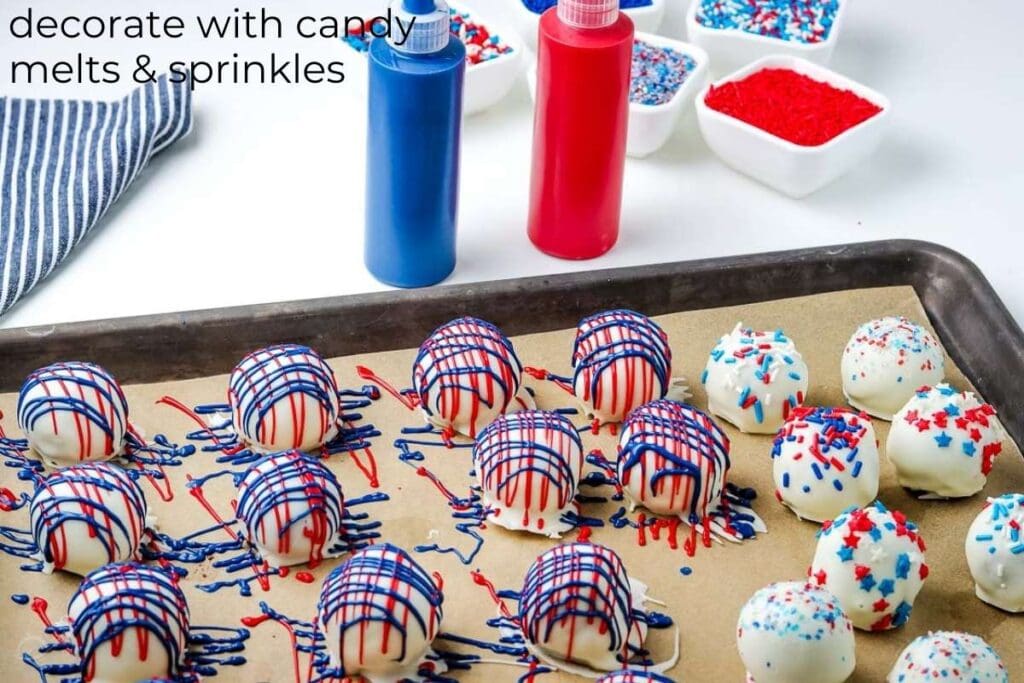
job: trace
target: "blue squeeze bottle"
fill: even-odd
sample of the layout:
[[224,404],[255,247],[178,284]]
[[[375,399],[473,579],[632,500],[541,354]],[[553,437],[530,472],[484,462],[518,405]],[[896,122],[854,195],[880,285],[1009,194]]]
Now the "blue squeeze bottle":
[[[420,287],[434,284],[446,278],[454,270],[462,103],[465,66],[465,46],[450,34],[450,14],[445,0],[399,0],[391,7],[396,22],[387,38],[372,40],[369,50],[369,107],[367,161],[365,264],[373,276],[382,282],[399,287]],[[401,39],[404,30],[410,31],[406,40]]]

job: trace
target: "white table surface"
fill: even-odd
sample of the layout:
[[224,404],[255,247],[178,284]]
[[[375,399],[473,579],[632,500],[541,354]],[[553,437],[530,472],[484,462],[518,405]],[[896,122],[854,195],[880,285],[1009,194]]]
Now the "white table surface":
[[[665,149],[644,161],[628,161],[622,232],[619,245],[602,259],[568,263],[537,253],[525,236],[532,108],[524,80],[499,108],[465,121],[458,267],[448,282],[457,283],[898,237],[932,240],[963,252],[981,267],[1018,320],[1024,320],[1020,214],[1024,205],[1024,139],[1020,125],[1024,91],[1024,51],[1019,50],[1018,29],[1024,22],[1024,4],[1013,0],[853,0],[831,67],[890,96],[895,119],[882,149],[845,178],[805,200],[790,200],[724,167],[703,144],[691,113]],[[191,137],[156,159],[92,235],[62,267],[0,320],[0,328],[386,290],[362,266],[363,173],[365,148],[364,77],[359,57],[336,41],[239,41],[235,43],[168,41],[16,41],[0,40],[0,64],[13,58],[73,56],[79,49],[127,59],[137,51],[197,58],[265,55],[272,50],[347,61],[349,79],[341,86],[201,87],[196,96],[196,126]],[[218,6],[259,7],[257,2],[209,3],[198,0],[109,0],[88,5],[90,12],[133,14],[149,8],[186,15]],[[303,12],[340,15],[376,5],[368,0],[280,2],[264,2],[287,17]],[[96,88],[12,86],[0,72],[0,93],[18,95],[95,94]],[[672,0],[662,33],[682,37],[686,0]],[[483,14],[498,18],[514,0],[465,0]],[[87,11],[75,0],[33,3],[39,12]],[[26,3],[2,3],[0,19],[5,22]],[[124,86],[101,92],[110,99],[126,90]]]

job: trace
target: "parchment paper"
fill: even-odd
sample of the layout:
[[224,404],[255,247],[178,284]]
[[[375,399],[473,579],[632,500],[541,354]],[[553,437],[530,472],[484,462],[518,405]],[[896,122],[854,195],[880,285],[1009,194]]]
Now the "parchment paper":
[[[743,681],[744,669],[736,651],[734,629],[740,607],[756,589],[770,582],[803,578],[814,550],[816,525],[799,520],[773,499],[769,436],[746,436],[723,424],[733,442],[730,481],[759,490],[756,508],[770,532],[744,544],[726,543],[700,549],[692,559],[661,540],[639,548],[634,529],[597,528],[591,538],[620,552],[632,577],[645,581],[680,627],[683,655],[670,675],[678,681]],[[984,637],[1001,655],[1014,679],[1024,675],[1024,616],[1013,617],[977,600],[964,555],[965,532],[987,497],[1024,489],[1024,462],[1017,447],[1007,441],[983,493],[955,502],[919,502],[898,486],[883,449],[880,499],[918,523],[928,546],[927,559],[932,571],[904,628],[879,634],[857,633],[857,681],[882,681],[904,645],[929,630],[961,628]],[[706,398],[698,379],[710,348],[739,321],[763,329],[783,328],[795,341],[810,367],[809,404],[842,404],[839,364],[845,342],[859,323],[885,314],[904,314],[924,324],[928,321],[911,287],[898,287],[838,293],[657,317],[669,335],[674,355],[673,374],[689,378],[696,406],[706,409]],[[383,523],[383,538],[407,548],[431,542],[470,550],[469,538],[456,532],[445,501],[431,483],[399,461],[393,443],[402,427],[422,425],[421,418],[386,395],[361,413],[384,433],[373,440],[382,486],[392,501],[364,508]],[[484,624],[496,611],[486,592],[470,580],[469,571],[478,568],[500,588],[519,588],[527,566],[555,541],[487,526],[483,550],[469,567],[450,554],[415,553],[418,562],[444,576],[444,631],[495,641],[496,633]],[[40,594],[50,602],[52,618],[61,617],[79,578],[64,574],[49,576],[19,571],[21,560],[3,555],[0,559],[0,595],[6,604],[1,625],[0,681],[32,681],[35,674],[21,662],[21,652],[44,638],[40,622],[29,609],[7,601],[12,593]],[[312,618],[321,580],[339,561],[333,559],[314,571],[317,580],[312,585],[274,577],[271,591],[243,598],[229,588],[208,596],[192,585],[218,576],[219,570],[194,566],[184,585],[196,624],[238,625],[238,617],[257,614],[259,599],[294,617]],[[153,402],[166,393],[190,405],[225,401],[226,374],[202,379],[125,387],[133,422],[148,435],[163,433],[179,443],[194,426],[182,414]],[[288,635],[275,623],[255,627],[245,653],[249,663],[242,668],[223,668],[217,681],[293,681]],[[219,469],[210,455],[196,454],[182,467],[169,469],[177,497],[170,503],[162,502],[147,483],[144,488],[162,531],[178,536],[210,524],[210,519],[184,490],[184,476]],[[515,337],[516,350],[524,363],[567,375],[573,330]],[[331,360],[342,387],[363,386],[353,367],[362,363],[401,387],[407,387],[414,350]],[[470,451],[427,448],[425,465],[461,496],[469,492]],[[346,498],[369,492],[366,480],[347,456],[327,462],[342,481]],[[526,672],[523,668],[486,664],[454,675],[464,681],[513,681]],[[552,384],[526,378],[544,408],[575,406],[573,399]],[[208,484],[206,492],[226,517],[231,517],[229,482]],[[596,437],[584,432],[585,445],[614,458],[616,439],[606,428]],[[0,395],[5,430],[15,436],[15,394]],[[656,660],[671,653],[671,632],[655,631],[651,643]],[[27,509],[0,515],[0,524],[27,528]],[[16,491],[28,490],[9,468],[0,468],[0,484]],[[609,502],[603,507],[586,505],[583,514],[607,518],[621,503]],[[958,389],[971,386],[950,362],[947,378]],[[889,424],[875,420],[876,432],[884,448]],[[578,680],[561,674],[544,676],[538,680]],[[693,568],[689,577],[680,573],[682,566]],[[69,359],[40,358],[40,364]],[[87,348],[79,360],[89,360]]]

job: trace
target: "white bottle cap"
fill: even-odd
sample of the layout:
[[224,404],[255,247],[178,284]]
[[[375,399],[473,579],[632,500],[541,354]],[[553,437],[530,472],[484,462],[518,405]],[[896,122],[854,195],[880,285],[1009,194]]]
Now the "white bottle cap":
[[[398,51],[408,54],[429,54],[439,52],[449,44],[451,19],[448,6],[445,0],[396,0],[392,6],[394,25],[388,38],[389,44]],[[409,36],[402,42],[398,43],[407,31]]]
[[576,28],[602,28],[614,24],[618,18],[619,10],[619,0],[558,0],[557,13],[561,21]]

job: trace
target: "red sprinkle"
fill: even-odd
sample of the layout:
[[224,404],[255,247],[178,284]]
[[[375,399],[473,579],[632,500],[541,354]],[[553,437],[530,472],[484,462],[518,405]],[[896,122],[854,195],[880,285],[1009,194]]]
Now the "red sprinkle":
[[712,109],[733,117],[795,144],[803,146],[817,146],[825,143],[882,111],[879,106],[847,90],[843,90],[788,69],[769,68],[757,72],[743,79],[711,87],[704,101]]

